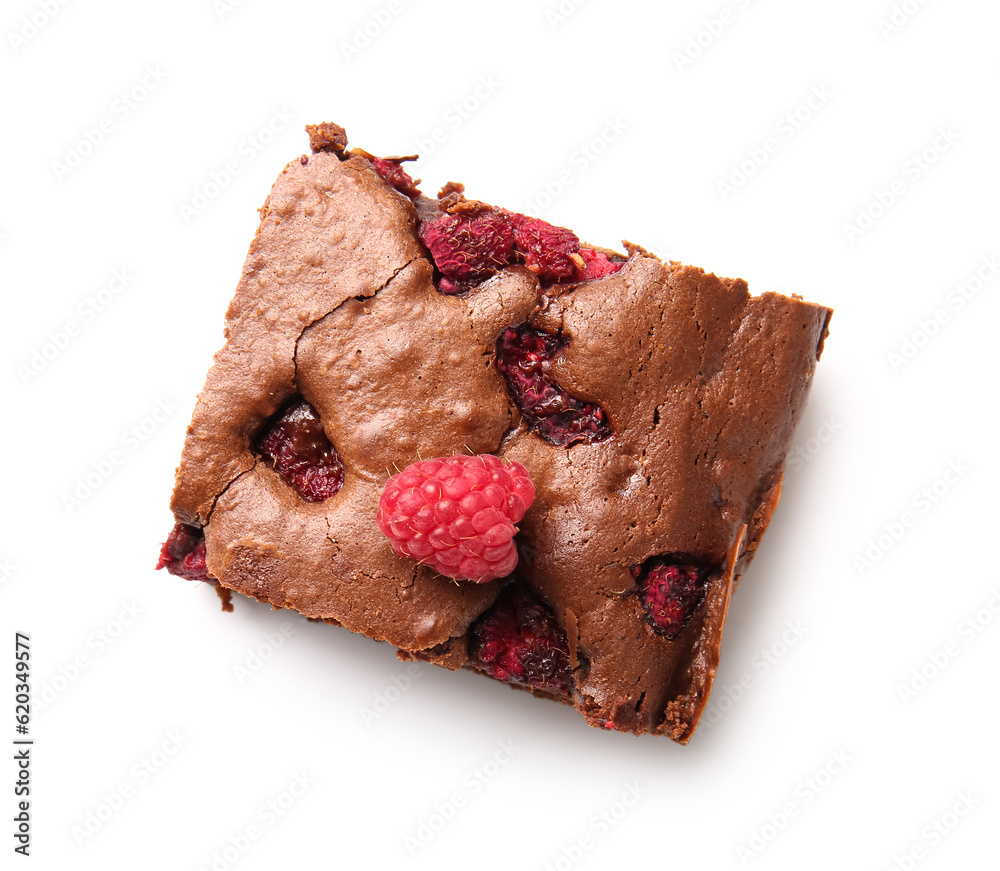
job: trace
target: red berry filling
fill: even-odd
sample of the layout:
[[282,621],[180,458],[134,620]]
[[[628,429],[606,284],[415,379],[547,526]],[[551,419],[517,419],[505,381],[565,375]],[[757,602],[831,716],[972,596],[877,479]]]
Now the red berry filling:
[[582,275],[577,271],[574,276],[578,281],[602,278],[618,271],[624,264],[620,262],[613,261],[604,253],[589,248],[581,247],[579,251],[580,256],[585,263]]
[[460,185],[450,185],[443,190],[439,205],[443,215],[420,223],[418,234],[428,249],[440,275],[439,290],[445,293],[458,292],[493,275],[506,266],[521,262],[545,284],[582,282],[612,274],[624,265],[593,249],[581,247],[579,239],[573,232],[538,219],[464,199]]
[[530,426],[547,442],[562,446],[583,442],[589,443],[604,440],[612,434],[606,414],[599,405],[582,401],[571,396],[552,379],[549,373],[549,362],[568,342],[523,324],[505,329],[497,343],[497,368],[506,380],[509,391]]
[[569,693],[573,684],[567,636],[557,623],[550,609],[529,590],[515,583],[505,588],[496,601],[472,626],[469,633],[469,655],[474,664],[494,678],[509,683],[562,694]]
[[514,238],[517,249],[524,257],[525,266],[541,278],[552,282],[573,277],[577,270],[585,268],[585,262],[580,255],[579,238],[570,230],[552,225],[542,220],[514,214]]
[[416,462],[388,480],[381,496],[376,520],[380,530],[388,537],[396,553],[428,565],[440,574],[459,580],[486,582],[509,575],[517,565],[518,555],[514,541],[516,526],[535,497],[534,487],[524,466],[517,462],[505,463],[489,454],[476,456],[462,455]]
[[197,527],[177,522],[162,545],[156,570],[166,568],[169,573],[190,580],[210,580],[206,562],[206,546],[203,530]]
[[486,209],[474,214],[444,214],[432,221],[424,221],[419,228],[419,236],[430,251],[437,269],[449,283],[463,283],[479,281],[495,273],[513,260],[514,233],[509,214],[497,209]]
[[672,639],[684,627],[703,600],[707,586],[707,570],[680,558],[668,557],[655,557],[638,567],[633,567],[632,572],[638,581],[638,593],[649,623],[660,634]]
[[257,450],[299,494],[307,502],[321,502],[338,492],[343,484],[344,470],[339,454],[326,436],[317,411],[305,399],[299,399],[276,416],[267,426],[258,440]]
[[419,197],[421,193],[417,187],[419,180],[415,181],[402,167],[403,158],[380,158],[372,156],[370,160],[377,173],[396,190],[411,198]]
[[162,546],[156,570],[166,568],[169,573],[188,580],[209,582],[214,585],[224,611],[232,612],[231,591],[221,586],[216,578],[212,577],[208,572],[206,560],[206,544],[203,530],[198,527],[178,522],[173,528]]

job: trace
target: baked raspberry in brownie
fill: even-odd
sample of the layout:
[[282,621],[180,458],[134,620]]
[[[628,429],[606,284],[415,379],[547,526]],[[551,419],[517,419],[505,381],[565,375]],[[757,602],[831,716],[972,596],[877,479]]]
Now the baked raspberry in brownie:
[[571,704],[594,726],[688,741],[709,694],[734,585],[748,566],[778,501],[787,450],[802,412],[831,313],[824,307],[773,293],[750,297],[745,283],[658,258],[627,242],[625,255],[584,244],[566,228],[466,198],[463,186],[450,182],[435,199],[422,194],[402,158],[379,158],[348,146],[343,128],[328,124],[308,128],[312,151],[286,166],[267,198],[226,323],[226,343],[216,356],[188,429],[171,506],[177,523],[161,553],[160,567],[388,642],[405,658],[475,670],[517,688]]

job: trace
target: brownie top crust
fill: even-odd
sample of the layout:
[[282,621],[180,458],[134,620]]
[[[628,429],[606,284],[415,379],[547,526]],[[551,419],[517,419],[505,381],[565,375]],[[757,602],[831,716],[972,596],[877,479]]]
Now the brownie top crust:
[[[772,293],[751,297],[745,283],[659,259],[634,246],[612,274],[590,280],[548,285],[524,264],[512,264],[454,294],[440,292],[441,277],[420,236],[418,222],[438,209],[438,201],[404,195],[376,170],[369,155],[349,152],[334,126],[312,134],[316,152],[288,164],[268,195],[226,323],[226,344],[217,354],[188,431],[171,506],[178,521],[204,529],[208,571],[223,587],[392,643],[404,658],[419,658],[450,668],[476,665],[467,655],[469,627],[494,603],[506,582],[457,583],[395,553],[374,522],[380,494],[390,474],[419,459],[485,452],[526,466],[537,494],[519,527],[516,580],[544,602],[567,637],[574,684],[566,697],[594,725],[688,740],[704,705],[718,661],[722,629],[735,583],[750,561],[778,500],[786,454],[806,399],[831,314],[828,308]],[[541,436],[497,369],[498,343],[505,330],[522,327],[559,339],[546,372],[568,395],[601,411],[609,436],[555,445]],[[296,396],[313,406],[343,463],[343,487],[323,502],[306,502],[255,449],[261,429]],[[677,634],[666,638],[647,617],[639,593],[639,568],[665,553],[703,567],[707,586],[695,613]]]

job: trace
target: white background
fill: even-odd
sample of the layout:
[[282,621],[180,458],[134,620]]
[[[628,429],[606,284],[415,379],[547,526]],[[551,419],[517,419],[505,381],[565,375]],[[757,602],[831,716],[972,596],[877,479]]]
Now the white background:
[[[778,0],[700,0],[688,4],[394,1],[371,4],[190,0],[168,4],[11,0],[0,15],[3,110],[0,223],[4,486],[0,530],[0,646],[7,661],[0,739],[14,740],[13,632],[32,636],[32,857],[23,866],[47,869],[502,868],[941,869],[994,867],[998,791],[996,667],[1000,638],[1000,578],[993,562],[996,482],[996,257],[1000,255],[997,6],[984,0],[812,3]],[[631,239],[662,255],[749,280],[751,291],[795,292],[837,309],[775,519],[732,605],[712,702],[690,746],[592,730],[572,711],[479,678],[423,667],[411,676],[387,646],[242,599],[224,615],[211,589],[151,570],[172,519],[167,507],[182,440],[266,193],[284,164],[307,150],[304,123],[339,121],[357,145],[377,154],[425,153],[416,171],[431,194],[448,179],[465,181],[470,195],[570,226],[593,245]],[[5,762],[1,791],[4,867],[12,853],[13,765]]]

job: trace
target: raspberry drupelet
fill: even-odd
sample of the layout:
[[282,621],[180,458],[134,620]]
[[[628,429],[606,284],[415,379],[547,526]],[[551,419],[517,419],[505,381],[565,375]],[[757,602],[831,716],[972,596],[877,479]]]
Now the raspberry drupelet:
[[484,582],[507,576],[519,561],[514,539],[516,526],[535,497],[534,487],[524,466],[517,462],[505,463],[495,456],[484,454],[476,456],[460,455],[416,462],[388,480],[381,496],[376,520],[380,530],[387,536],[396,553],[425,563],[442,575],[458,580]]

